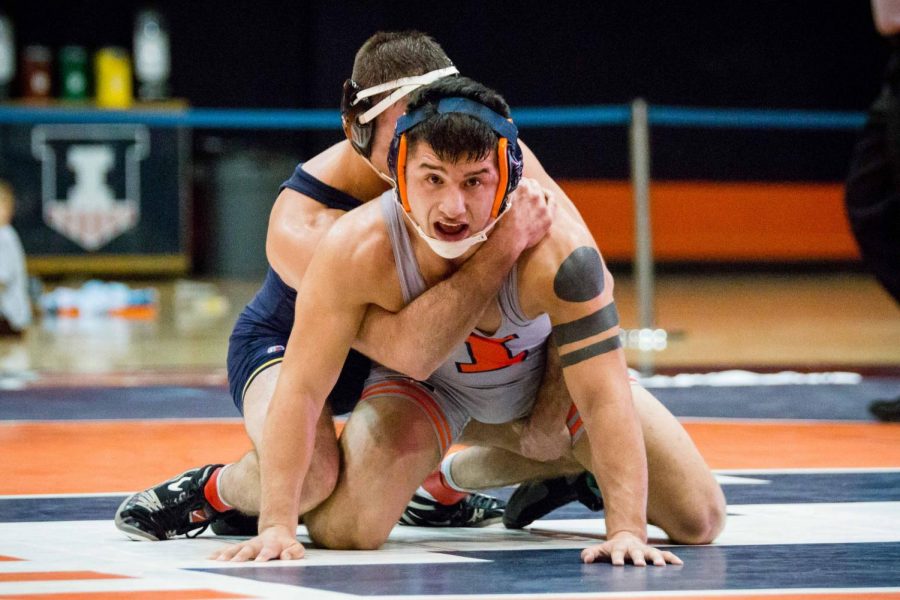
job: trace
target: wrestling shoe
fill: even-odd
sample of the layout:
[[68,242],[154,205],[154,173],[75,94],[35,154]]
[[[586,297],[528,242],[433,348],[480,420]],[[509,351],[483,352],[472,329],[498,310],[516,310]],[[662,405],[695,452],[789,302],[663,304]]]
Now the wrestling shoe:
[[218,513],[211,521],[210,529],[218,536],[248,536],[252,537],[258,535],[258,516],[245,514],[236,510],[232,510],[225,513]]
[[869,405],[869,409],[872,414],[881,421],[890,422],[900,422],[900,397],[892,400],[880,400],[874,401]]
[[511,496],[503,516],[503,524],[510,529],[520,529],[560,507],[577,500],[596,513],[603,508],[602,498],[594,476],[586,471],[580,474],[533,482],[527,482],[520,485]]
[[[214,517],[221,514],[211,507],[204,496],[203,488],[214,471],[223,465],[205,465],[207,466],[189,470],[152,488],[136,493],[125,499],[118,509],[115,518],[115,526],[133,540],[161,541],[181,535],[196,537],[207,528]],[[193,536],[189,534],[198,529]]]
[[428,527],[483,527],[501,521],[506,504],[501,500],[483,494],[473,493],[453,505],[444,505],[416,493],[413,497],[402,514],[399,524],[406,525]]

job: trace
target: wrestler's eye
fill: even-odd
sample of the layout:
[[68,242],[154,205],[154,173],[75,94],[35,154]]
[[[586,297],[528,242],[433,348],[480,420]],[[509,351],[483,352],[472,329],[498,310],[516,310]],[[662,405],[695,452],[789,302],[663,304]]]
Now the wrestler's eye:
[[440,184],[442,181],[440,177],[438,175],[434,174],[430,174],[426,176],[426,181],[429,183],[436,185]]
[[466,180],[466,185],[469,187],[476,187],[481,185],[481,181],[478,177],[473,177]]

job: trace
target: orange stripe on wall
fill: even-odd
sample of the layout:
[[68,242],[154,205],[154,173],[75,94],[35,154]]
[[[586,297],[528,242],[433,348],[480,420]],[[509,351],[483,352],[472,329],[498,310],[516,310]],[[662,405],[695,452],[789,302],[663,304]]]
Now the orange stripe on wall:
[[19,558],[7,556],[0,555],[0,562],[13,561],[20,561],[25,560]]
[[[662,261],[753,261],[858,260],[859,254],[844,212],[842,184],[826,183],[657,182],[651,185],[651,221],[655,257]],[[632,192],[630,182],[599,180],[563,180],[560,184],[580,210],[606,259],[631,260],[634,255],[635,230]]]
[[131,577],[122,575],[102,573],[91,571],[53,571],[49,572],[20,572],[0,573],[0,582],[48,581],[77,580],[121,579],[130,579]]

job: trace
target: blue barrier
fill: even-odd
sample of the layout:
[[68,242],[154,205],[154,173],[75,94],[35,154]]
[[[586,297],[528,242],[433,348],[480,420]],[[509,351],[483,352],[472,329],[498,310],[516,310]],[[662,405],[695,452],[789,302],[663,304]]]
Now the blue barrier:
[[[0,124],[54,124],[69,123],[92,124],[141,124],[153,127],[176,127],[226,129],[283,129],[336,130],[340,128],[340,113],[332,109],[306,109],[284,110],[262,109],[213,109],[191,108],[180,110],[109,110],[54,107],[0,106]],[[840,112],[785,109],[732,109],[671,107],[650,105],[648,118],[651,126],[750,129],[848,130],[861,128],[865,121],[865,114],[860,112]],[[597,105],[560,107],[524,107],[513,110],[513,116],[519,127],[627,126],[631,121],[630,107],[626,105]]]
[[152,127],[177,127],[225,129],[283,129],[336,130],[341,128],[340,112],[330,109],[271,110],[267,109],[187,109],[175,111],[165,110],[113,110],[34,107],[0,107],[0,124],[140,124]]
[[648,111],[649,125],[677,127],[727,128],[744,129],[793,129],[816,130],[837,130],[858,129],[862,127],[865,121],[865,113],[849,112],[815,111],[788,109],[732,109],[671,107],[650,105]]
[[547,107],[525,107],[512,110],[512,115],[515,122],[519,127],[555,127],[578,126],[610,126],[614,125],[627,126],[631,121],[630,107],[626,105]]

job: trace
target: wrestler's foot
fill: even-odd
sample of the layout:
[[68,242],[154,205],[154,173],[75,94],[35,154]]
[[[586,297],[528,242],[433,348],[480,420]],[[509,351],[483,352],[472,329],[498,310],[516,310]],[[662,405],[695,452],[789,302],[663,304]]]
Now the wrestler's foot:
[[236,510],[232,510],[225,513],[221,513],[212,519],[210,528],[216,535],[223,536],[256,536],[258,533],[258,516],[245,514]]
[[869,409],[872,414],[881,421],[892,422],[896,422],[900,421],[900,397],[892,400],[880,400],[874,401],[869,405]]
[[444,505],[417,493],[413,497],[401,517],[399,524],[427,527],[482,527],[499,522],[503,517],[503,512],[506,505],[502,500],[485,495],[476,493],[469,494],[466,498],[452,505]]
[[[221,514],[211,507],[204,496],[204,486],[216,469],[223,465],[205,465],[207,466],[189,470],[152,488],[136,493],[125,499],[118,509],[115,518],[115,526],[132,539],[158,541],[169,539],[181,535],[193,537],[201,533],[207,528],[214,517]],[[188,534],[198,529],[194,536]]]
[[593,475],[585,471],[580,474],[533,482],[527,482],[520,485],[509,499],[503,518],[504,525],[511,529],[520,529],[560,507],[577,500],[594,512],[603,509],[603,501]]

